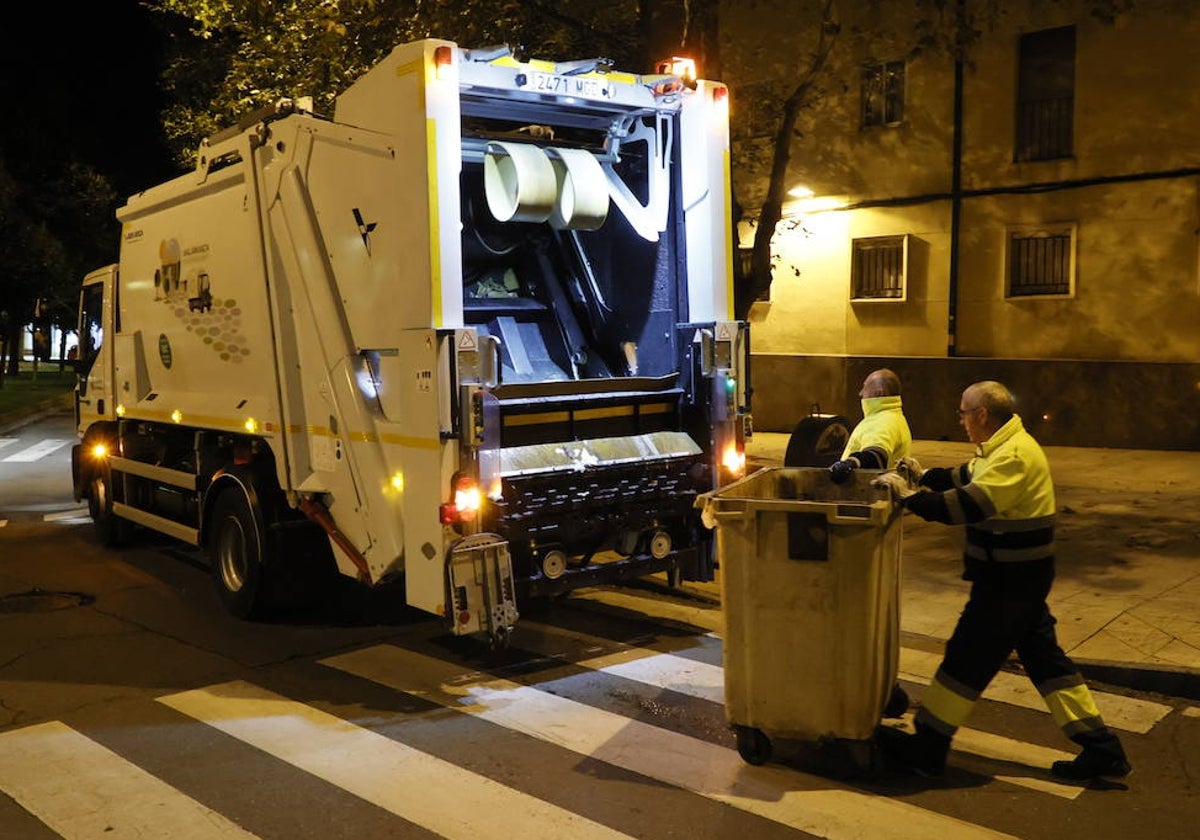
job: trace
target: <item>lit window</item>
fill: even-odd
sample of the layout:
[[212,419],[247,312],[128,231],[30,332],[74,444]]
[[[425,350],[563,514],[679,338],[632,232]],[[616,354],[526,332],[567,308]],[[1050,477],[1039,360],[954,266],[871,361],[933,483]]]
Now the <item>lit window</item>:
[[1036,228],[1018,227],[1009,228],[1006,253],[1006,293],[1008,297],[1054,296],[1068,296],[1073,294],[1075,263],[1075,226],[1069,222]]
[[901,61],[870,65],[863,68],[862,83],[862,127],[868,127],[898,124],[903,121],[904,111],[905,64]]
[[908,251],[908,235],[856,238],[852,242],[851,275],[853,300],[888,300],[903,301],[905,297],[905,285]]

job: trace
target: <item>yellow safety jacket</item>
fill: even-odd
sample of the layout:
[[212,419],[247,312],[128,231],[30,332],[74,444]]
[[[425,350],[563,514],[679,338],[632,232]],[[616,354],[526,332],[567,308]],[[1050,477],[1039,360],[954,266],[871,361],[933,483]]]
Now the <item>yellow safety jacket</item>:
[[853,454],[872,449],[879,450],[886,460],[886,464],[881,468],[894,468],[901,457],[908,457],[911,453],[912,437],[909,426],[903,413],[901,396],[862,398],[863,420],[855,427],[841,457],[844,461]]
[[[944,492],[950,522],[967,523],[965,555],[967,562],[1016,562],[1048,559],[1054,555],[1054,528],[1056,516],[1056,500],[1050,469],[1042,448],[1025,429],[1019,416],[1014,415],[986,441],[978,445],[974,459],[950,473],[955,489]],[[964,493],[979,511],[973,516],[956,490]]]

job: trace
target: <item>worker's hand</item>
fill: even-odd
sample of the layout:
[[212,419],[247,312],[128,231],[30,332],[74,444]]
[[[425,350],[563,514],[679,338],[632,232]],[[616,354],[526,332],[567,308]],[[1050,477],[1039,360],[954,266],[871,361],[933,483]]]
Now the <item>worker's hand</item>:
[[911,484],[916,485],[920,480],[925,471],[915,457],[905,457],[900,459],[896,467],[896,471],[907,478]]
[[829,467],[830,479],[835,484],[842,484],[849,480],[852,474],[860,465],[859,461],[855,458],[851,457],[846,459],[837,461]]
[[871,485],[876,488],[888,490],[896,501],[903,500],[915,494],[917,490],[912,487],[907,479],[897,472],[892,471],[881,474],[871,481]]

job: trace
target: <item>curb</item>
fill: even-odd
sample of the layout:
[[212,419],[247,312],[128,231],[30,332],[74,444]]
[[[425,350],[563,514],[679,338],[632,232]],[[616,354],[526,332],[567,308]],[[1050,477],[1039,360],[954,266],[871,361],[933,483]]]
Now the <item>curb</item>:
[[74,394],[72,390],[16,411],[9,412],[0,416],[0,434],[12,432],[48,416],[69,412],[73,407]]
[[1142,692],[1151,692],[1194,701],[1200,701],[1200,669],[1183,666],[1132,665],[1125,663],[1098,660],[1072,659],[1087,680],[1123,687]]

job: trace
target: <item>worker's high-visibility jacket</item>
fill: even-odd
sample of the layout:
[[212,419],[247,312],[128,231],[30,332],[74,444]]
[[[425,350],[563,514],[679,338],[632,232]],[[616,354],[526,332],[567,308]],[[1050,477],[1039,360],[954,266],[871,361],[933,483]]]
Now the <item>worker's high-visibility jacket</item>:
[[965,578],[972,581],[970,598],[947,645],[945,657],[925,694],[915,719],[918,730],[930,730],[950,738],[964,721],[1011,651],[1016,649],[1028,674],[1064,733],[1081,745],[1124,757],[1119,740],[1108,730],[1080,673],[1058,644],[1054,620],[1045,601],[1054,577],[1054,531],[1056,502],[1049,466],[1042,450],[1015,414],[978,448],[972,461],[954,469],[927,469],[919,483],[936,492],[917,492],[901,504],[926,519],[966,525]]
[[984,569],[996,569],[990,564],[1009,564],[1039,561],[1036,565],[1051,563],[1054,555],[1055,493],[1047,460],[1039,444],[1026,432],[1019,416],[1014,415],[986,441],[978,445],[975,458],[954,469],[928,469],[921,478],[920,484],[937,492],[916,494],[905,500],[904,506],[925,519],[966,526],[965,577],[974,581]]
[[901,396],[896,396],[862,398],[863,420],[855,427],[841,456],[843,460],[855,457],[860,467],[870,469],[894,469],[900,459],[911,455],[912,435],[903,413]]

